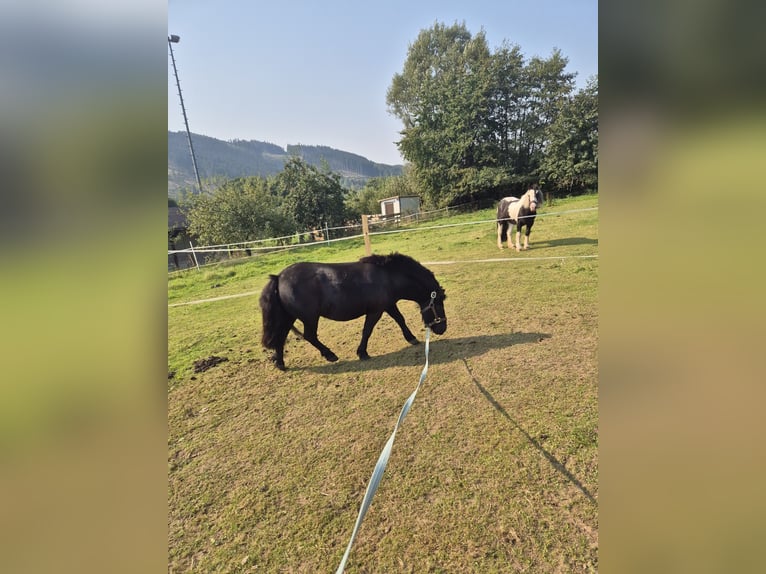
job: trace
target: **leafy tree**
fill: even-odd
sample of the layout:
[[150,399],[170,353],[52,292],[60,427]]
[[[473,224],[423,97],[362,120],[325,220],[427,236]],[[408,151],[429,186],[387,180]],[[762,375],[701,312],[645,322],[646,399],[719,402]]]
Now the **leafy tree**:
[[294,225],[290,218],[283,213],[279,206],[277,197],[272,193],[266,180],[259,177],[247,177],[231,180],[223,184],[212,193],[186,196],[183,201],[183,208],[189,222],[189,232],[206,244],[220,244],[240,242],[285,235],[293,232]]
[[363,188],[349,195],[346,200],[346,208],[349,216],[355,219],[360,217],[364,214],[374,214],[380,212],[379,201],[387,196],[387,192],[383,184],[385,180],[384,178],[375,178],[368,181]]
[[298,157],[293,156],[285,164],[284,170],[275,176],[272,181],[275,190],[280,198],[283,210],[295,223],[299,229],[306,230],[318,228],[325,222],[331,226],[340,225],[346,221],[345,194],[338,174],[331,172],[326,164],[320,169],[308,164]]
[[421,31],[415,42],[411,45],[402,73],[395,75],[387,94],[388,109],[403,122],[402,140],[398,144],[403,156],[413,164],[415,179],[428,200],[435,204],[451,201],[470,189],[468,174],[480,166],[493,164],[489,146],[491,134],[485,118],[491,93],[490,54],[483,31],[473,37],[463,24],[448,26],[436,23],[433,28]]
[[521,186],[538,179],[540,166],[546,150],[548,129],[557,117],[562,104],[572,92],[574,75],[565,71],[568,60],[555,48],[549,58],[534,57],[526,63],[519,47],[506,42],[494,53],[490,52],[483,31],[473,37],[463,24],[448,26],[437,23],[432,28],[421,31],[409,50],[402,72],[394,75],[387,93],[388,110],[402,121],[403,128],[398,146],[404,157],[411,163],[414,179],[426,202],[436,206],[517,191]]
[[410,166],[405,166],[403,175],[399,176],[385,178],[383,182],[380,199],[388,198],[396,196],[413,196],[418,195],[416,187],[411,176],[411,171]]
[[376,178],[368,181],[362,189],[349,195],[346,201],[347,214],[350,218],[357,219],[363,214],[380,214],[380,203],[382,199],[398,196],[405,196],[418,195],[417,190],[413,188],[412,179],[406,175],[381,178]]
[[522,126],[525,114],[521,104],[528,96],[528,83],[525,79],[524,60],[519,45],[511,45],[506,41],[493,55],[491,64],[492,84],[489,124],[494,133],[496,160],[497,165],[510,169],[518,165]]
[[598,172],[598,87],[597,76],[592,76],[586,86],[572,97],[561,102],[556,118],[546,131],[547,144],[544,158],[541,165],[541,172],[545,180],[570,193],[575,189],[592,188],[597,186]]
[[541,161],[546,141],[546,131],[558,115],[561,105],[567,98],[573,89],[574,74],[564,72],[568,61],[556,48],[548,59],[532,58],[525,68],[524,81],[526,85],[525,96],[521,102],[523,118],[521,125],[522,138],[521,138],[516,171],[532,174],[536,173]]

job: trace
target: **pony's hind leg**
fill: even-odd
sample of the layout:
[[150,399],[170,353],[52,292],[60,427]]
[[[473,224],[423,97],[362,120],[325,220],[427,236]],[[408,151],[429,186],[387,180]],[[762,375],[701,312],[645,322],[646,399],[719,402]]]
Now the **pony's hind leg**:
[[284,346],[281,346],[277,349],[276,349],[271,358],[272,361],[279,370],[285,371],[286,367],[284,361]]
[[503,246],[502,233],[504,225],[502,222],[498,222],[497,225],[497,244],[498,248],[502,250]]
[[510,223],[510,221],[508,225],[507,236],[507,244],[509,249],[513,249],[514,248],[513,241],[513,235],[514,229],[518,229],[518,224],[516,223]]
[[304,326],[304,331],[303,335],[304,339],[315,347],[327,361],[334,362],[338,360],[338,357],[330,349],[320,342],[317,336],[318,324],[318,317],[312,320],[303,320]]
[[279,370],[285,371],[286,367],[284,361],[284,349],[287,337],[291,328],[292,324],[285,328],[280,332],[275,341],[273,346],[274,352],[272,355],[271,359]]

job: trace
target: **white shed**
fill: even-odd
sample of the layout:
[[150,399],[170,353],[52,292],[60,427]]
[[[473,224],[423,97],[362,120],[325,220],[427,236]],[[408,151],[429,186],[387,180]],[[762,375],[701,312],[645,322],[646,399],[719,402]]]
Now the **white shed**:
[[420,209],[420,196],[396,196],[380,200],[381,215],[385,216],[398,215],[406,215],[419,213]]

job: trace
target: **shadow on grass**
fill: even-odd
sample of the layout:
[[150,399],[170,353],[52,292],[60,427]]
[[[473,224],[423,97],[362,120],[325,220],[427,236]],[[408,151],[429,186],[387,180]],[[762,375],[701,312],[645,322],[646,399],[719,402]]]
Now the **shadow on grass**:
[[589,500],[595,504],[596,502],[593,496],[584,485],[566,469],[564,465],[559,461],[517,423],[508,413],[504,408],[478,380],[471,371],[466,360],[462,359],[468,373],[475,385],[492,406],[523,434],[526,439],[550,462],[552,466],[581,491]]
[[530,239],[530,247],[538,248],[543,247],[576,246],[574,245],[598,245],[598,239],[579,237],[570,237],[568,238],[562,238],[546,240],[536,241],[533,244]]
[[[445,338],[432,334],[430,342],[429,365],[452,362],[455,358],[478,356],[492,349],[504,348],[520,344],[536,343],[551,337],[549,333],[513,333],[452,338]],[[424,366],[424,345],[422,341],[418,346],[406,346],[382,355],[373,356],[364,362],[357,359],[342,359],[336,363],[326,363],[303,368],[307,371],[324,374],[345,373],[366,371],[393,366]]]

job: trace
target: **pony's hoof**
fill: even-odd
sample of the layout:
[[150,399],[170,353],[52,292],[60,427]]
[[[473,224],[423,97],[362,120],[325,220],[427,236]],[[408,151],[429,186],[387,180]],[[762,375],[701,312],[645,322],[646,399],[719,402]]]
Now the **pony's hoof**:
[[333,353],[329,353],[331,354],[324,355],[324,357],[327,361],[331,362],[335,362],[338,361],[338,357]]
[[420,344],[420,342],[417,338],[413,338],[408,340],[409,343],[414,346]]
[[371,358],[369,354],[367,353],[363,353],[365,354],[358,354],[359,360],[364,361],[368,360]]
[[282,371],[286,370],[285,364],[283,359],[281,359],[274,354],[275,355],[273,355],[269,357],[270,361],[274,364],[276,368]]

